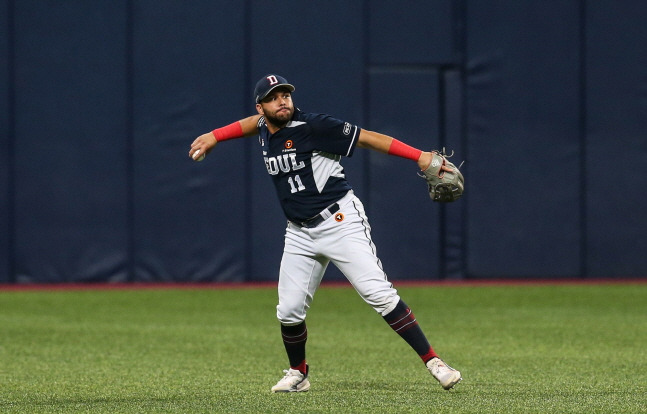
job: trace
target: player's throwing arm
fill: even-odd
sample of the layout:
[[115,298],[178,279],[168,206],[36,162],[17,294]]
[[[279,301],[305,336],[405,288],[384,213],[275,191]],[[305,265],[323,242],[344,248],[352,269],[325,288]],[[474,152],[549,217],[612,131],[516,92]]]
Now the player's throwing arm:
[[202,161],[211,150],[216,146],[218,142],[230,139],[244,137],[258,134],[258,122],[261,116],[258,115],[251,116],[226,126],[201,135],[195,139],[191,145],[189,153],[189,157],[196,161]]

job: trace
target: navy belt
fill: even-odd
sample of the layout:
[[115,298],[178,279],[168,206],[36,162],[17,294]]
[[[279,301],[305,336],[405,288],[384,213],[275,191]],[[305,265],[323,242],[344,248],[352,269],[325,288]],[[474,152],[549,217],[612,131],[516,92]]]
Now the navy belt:
[[296,225],[300,227],[311,228],[317,227],[319,225],[338,211],[341,209],[338,203],[334,203],[329,206],[317,215],[302,222],[292,222]]

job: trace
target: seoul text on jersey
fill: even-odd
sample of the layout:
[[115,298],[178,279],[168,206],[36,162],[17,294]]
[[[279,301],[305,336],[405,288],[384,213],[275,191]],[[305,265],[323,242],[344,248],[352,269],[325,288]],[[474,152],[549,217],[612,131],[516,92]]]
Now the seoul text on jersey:
[[265,164],[268,172],[271,175],[277,175],[281,171],[287,173],[291,171],[295,171],[301,169],[305,167],[305,163],[303,161],[297,162],[296,155],[295,153],[290,153],[272,157],[264,157]]

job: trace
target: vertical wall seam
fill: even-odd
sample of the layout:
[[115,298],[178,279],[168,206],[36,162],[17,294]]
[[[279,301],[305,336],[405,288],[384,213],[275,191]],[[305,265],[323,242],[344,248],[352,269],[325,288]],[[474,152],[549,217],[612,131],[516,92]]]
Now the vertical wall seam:
[[579,0],[580,25],[579,30],[579,95],[579,133],[580,163],[579,167],[580,181],[580,220],[579,224],[580,230],[580,259],[579,268],[580,277],[586,277],[588,273],[588,242],[587,219],[587,177],[586,173],[587,151],[587,74],[586,68],[587,48],[586,0]]
[[[370,55],[370,0],[364,0],[362,3],[363,11],[362,42],[362,74],[361,78],[362,88],[362,100],[361,123],[371,129],[369,115],[371,113],[370,90],[370,82],[369,71],[371,66]],[[365,189],[364,197],[364,202],[367,209],[371,210],[371,155],[369,151],[365,156],[363,161],[364,165],[363,185]]]
[[[468,6],[467,0],[461,0],[458,6],[460,9],[456,16],[457,32],[460,58],[461,100],[460,130],[461,144],[464,160],[469,160],[469,138],[468,83],[468,52],[467,48],[468,42],[468,14],[467,10]],[[469,196],[461,198],[461,212],[462,225],[461,248],[461,270],[462,278],[469,278],[468,269],[469,242],[468,238],[469,218]],[[463,173],[469,178],[469,165],[466,161],[466,167],[463,168]],[[468,181],[466,189],[469,195],[469,182]]]
[[[244,258],[243,281],[250,281],[255,279],[253,273],[253,232],[253,191],[252,187],[253,179],[252,168],[244,168],[244,219],[244,229],[243,246]],[[253,93],[249,84],[252,77],[251,71],[252,53],[252,32],[253,28],[252,21],[252,9],[251,0],[246,0],[243,5],[244,9],[243,14],[243,36],[244,52],[243,75],[244,95],[242,113],[248,113],[248,97],[252,97]],[[252,165],[252,146],[254,143],[250,140],[246,140],[243,147],[244,155],[244,165]]]
[[[447,139],[446,134],[446,121],[447,113],[445,79],[445,69],[440,67],[437,74],[438,106],[438,138],[439,150],[445,147]],[[439,270],[439,275],[440,279],[446,279],[448,274],[447,267],[447,242],[448,238],[447,231],[447,205],[441,204],[439,209],[438,226],[438,245],[442,247],[438,250]]]
[[15,65],[15,0],[8,1],[7,20],[7,67],[8,85],[7,89],[8,109],[8,119],[7,160],[8,198],[7,202],[8,206],[7,217],[8,222],[7,259],[8,283],[17,283],[16,268],[16,228],[15,226],[16,196],[15,152],[16,126],[16,110],[15,106],[16,100],[15,80],[16,82]]
[[126,44],[125,48],[126,60],[125,70],[126,84],[126,118],[125,122],[126,132],[126,213],[127,216],[126,221],[127,234],[126,249],[126,280],[133,283],[136,279],[135,271],[135,230],[134,169],[135,156],[134,145],[134,26],[134,7],[133,0],[126,0],[126,36],[125,40]]

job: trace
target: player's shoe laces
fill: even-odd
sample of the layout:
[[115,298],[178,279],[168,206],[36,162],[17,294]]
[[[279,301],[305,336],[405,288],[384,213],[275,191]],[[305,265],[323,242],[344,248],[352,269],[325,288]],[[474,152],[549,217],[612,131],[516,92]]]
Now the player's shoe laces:
[[435,379],[438,380],[441,385],[445,390],[449,390],[462,380],[461,373],[458,371],[452,368],[445,363],[439,358],[435,357],[426,363],[427,368]]
[[292,369],[284,370],[285,375],[276,385],[271,388],[271,391],[275,393],[278,392],[304,392],[309,390],[310,386],[308,378],[308,372],[309,368],[306,364],[306,374],[302,374],[300,371]]

